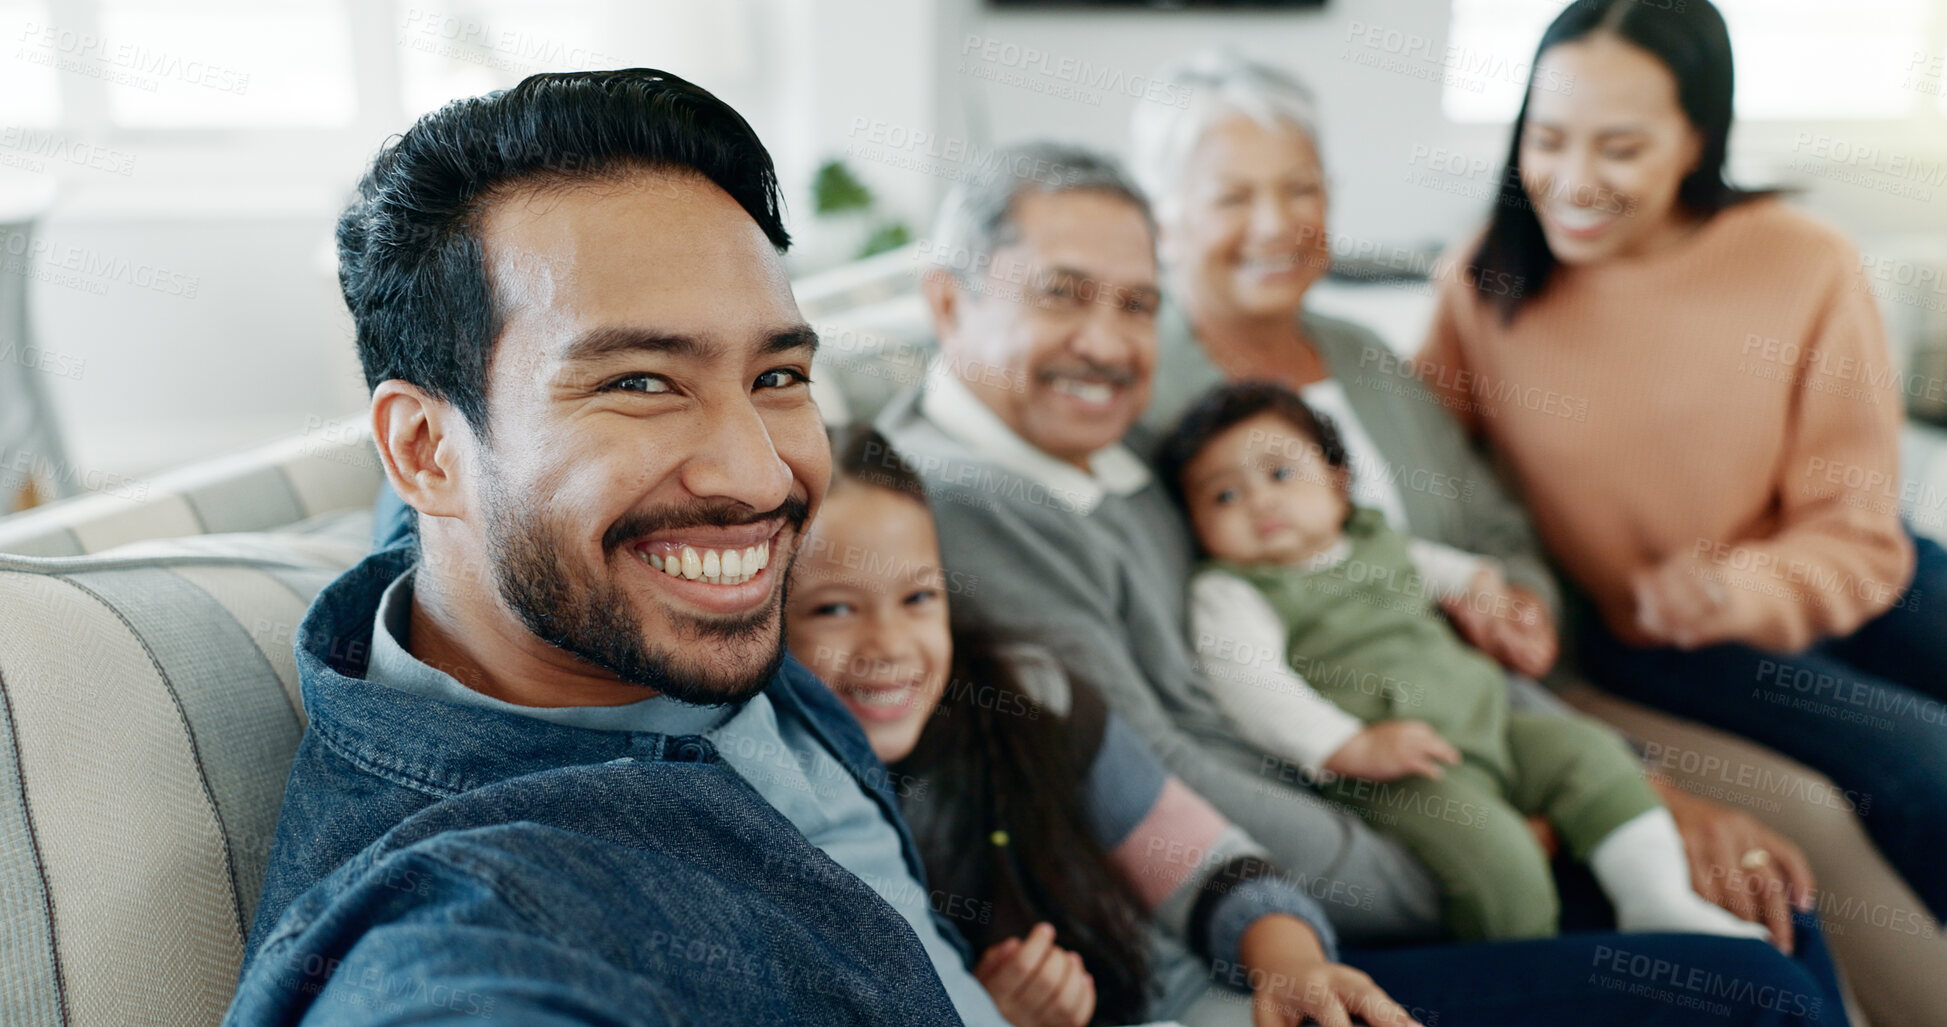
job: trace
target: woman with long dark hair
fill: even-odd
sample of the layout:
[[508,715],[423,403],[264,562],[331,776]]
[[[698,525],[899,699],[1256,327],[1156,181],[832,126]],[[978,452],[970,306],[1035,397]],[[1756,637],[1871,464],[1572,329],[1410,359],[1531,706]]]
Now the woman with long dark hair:
[[[934,524],[920,481],[876,432],[854,430],[835,445],[834,482],[793,570],[785,627],[792,652],[821,676],[857,716],[875,752],[886,761],[927,866],[932,904],[960,926],[980,958],[974,971],[1012,1023],[1079,1025],[1171,1016],[1189,1024],[1295,1025],[1310,1015],[1323,1024],[1410,1022],[1386,994],[1397,996],[1426,1024],[1843,1024],[1830,966],[1813,931],[1794,960],[1759,942],[1701,936],[1592,934],[1525,942],[1361,952],[1355,970],[1330,960],[1331,929],[1299,884],[1264,861],[1252,841],[1166,771],[1126,724],[1040,650],[1008,644],[952,619],[950,596],[981,588],[979,575],[942,572]],[[1689,1005],[1629,977],[1637,960],[1738,983],[1741,999]],[[991,573],[1033,574],[1033,568],[996,566]]]
[[[1617,694],[1751,738],[1828,774],[1857,809],[1870,836],[1931,910],[1922,927],[1947,914],[1947,880],[1938,855],[1947,847],[1947,619],[1934,597],[1947,585],[1947,554],[1903,525],[1898,500],[1901,381],[1856,252],[1841,236],[1763,192],[1734,188],[1723,174],[1733,107],[1733,58],[1724,19],[1707,0],[1665,6],[1623,0],[1584,0],[1568,5],[1542,36],[1494,212],[1469,254],[1468,273],[1445,284],[1430,338],[1411,373],[1443,390],[1446,401],[1512,471],[1551,557],[1579,594],[1572,637],[1584,672]],[[1740,862],[1762,868],[1774,855],[1754,846]]]

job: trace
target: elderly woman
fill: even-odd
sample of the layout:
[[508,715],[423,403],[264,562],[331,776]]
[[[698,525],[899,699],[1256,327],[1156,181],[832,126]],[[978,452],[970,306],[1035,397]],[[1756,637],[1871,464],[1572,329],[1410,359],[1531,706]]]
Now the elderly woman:
[[[1421,538],[1492,557],[1500,564],[1515,602],[1486,609],[1451,601],[1446,610],[1463,638],[1504,664],[1537,677],[1553,664],[1555,650],[1520,644],[1523,628],[1539,622],[1552,628],[1557,594],[1528,520],[1439,400],[1412,377],[1378,372],[1397,363],[1392,349],[1370,329],[1304,309],[1305,293],[1329,268],[1326,180],[1314,137],[1314,102],[1305,87],[1278,70],[1219,51],[1194,56],[1165,74],[1188,106],[1139,105],[1133,128],[1133,170],[1154,202],[1167,303],[1158,318],[1158,361],[1147,427],[1164,430],[1208,387],[1225,380],[1270,380],[1291,388],[1336,422],[1347,446],[1356,504],[1382,511],[1396,528]],[[1683,830],[1699,891],[1749,919],[1765,922],[1782,945],[1791,945],[1791,902],[1811,895],[1812,876],[1795,844],[1743,814],[1664,787],[1663,794]],[[1773,854],[1745,888],[1724,888],[1725,868],[1753,849]],[[1516,702],[1547,707],[1555,701],[1535,685],[1517,681]],[[1196,605],[1217,601],[1216,597],[1192,596]]]

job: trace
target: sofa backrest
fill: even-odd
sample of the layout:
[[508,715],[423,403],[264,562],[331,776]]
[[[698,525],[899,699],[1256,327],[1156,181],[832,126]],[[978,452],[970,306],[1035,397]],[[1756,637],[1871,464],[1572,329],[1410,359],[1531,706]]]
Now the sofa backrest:
[[268,531],[331,512],[370,508],[384,477],[364,421],[315,421],[303,433],[236,455],[201,463],[145,481],[117,477],[91,494],[50,504],[0,519],[0,553],[53,557],[86,555],[136,541],[202,534]]
[[0,557],[0,935],[0,1024],[43,1025],[215,1024],[230,1001],[261,883],[288,769],[304,725],[293,652],[294,635],[313,594],[365,554],[370,515],[355,513],[306,534],[215,535],[145,543],[86,558]]

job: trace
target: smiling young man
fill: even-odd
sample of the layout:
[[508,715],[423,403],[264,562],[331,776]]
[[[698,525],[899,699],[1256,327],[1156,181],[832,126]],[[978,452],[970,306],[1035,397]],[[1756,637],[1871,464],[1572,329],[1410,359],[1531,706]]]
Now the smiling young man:
[[787,570],[828,484],[830,455],[807,375],[817,339],[798,313],[779,255],[786,245],[772,163],[744,120],[704,90],[664,72],[637,70],[533,76],[505,93],[458,102],[428,116],[381,152],[339,225],[341,279],[372,395],[371,424],[389,482],[418,524],[325,589],[306,617],[297,649],[309,726],[294,763],[232,1022],[392,1023],[488,1012],[512,1023],[1000,1023],[929,904],[919,861],[865,738],[825,688],[783,653],[781,611]]

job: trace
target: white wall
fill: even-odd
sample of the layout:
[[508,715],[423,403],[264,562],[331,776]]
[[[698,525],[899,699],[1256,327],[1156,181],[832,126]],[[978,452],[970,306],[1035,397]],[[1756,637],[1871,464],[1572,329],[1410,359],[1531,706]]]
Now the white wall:
[[[1442,116],[1438,63],[1396,51],[1410,38],[1422,54],[1444,51],[1449,0],[1332,0],[1319,12],[993,11],[981,0],[729,0],[687,30],[744,33],[751,45],[711,64],[634,21],[642,45],[602,43],[605,50],[693,75],[745,112],[777,156],[803,267],[840,254],[856,240],[811,218],[807,183],[819,160],[841,154],[920,235],[958,165],[951,153],[1038,137],[1068,138],[1122,153],[1135,97],[1060,80],[1060,67],[1088,65],[1126,83],[1195,48],[1223,44],[1300,72],[1319,92],[1335,234],[1390,245],[1439,244],[1478,221],[1488,176],[1431,172],[1415,155],[1450,148],[1467,161],[1496,164],[1507,144],[1505,127],[1453,125]],[[0,166],[0,202],[24,185],[62,188],[44,235],[99,265],[158,268],[197,282],[194,299],[105,274],[33,282],[32,297],[42,348],[67,358],[43,368],[76,464],[99,471],[133,476],[303,429],[313,419],[356,412],[364,401],[328,256],[332,220],[365,160],[411,113],[397,107],[396,68],[364,68],[359,85],[368,103],[357,124],[335,132],[264,138],[126,136],[83,139],[113,144],[136,157],[128,177],[51,163],[39,170]],[[1910,253],[1947,238],[1947,187],[1922,200],[1855,184],[1799,175],[1809,204],[1869,245]],[[1747,181],[1791,181],[1792,130],[1744,126],[1734,143],[1734,166]],[[397,51],[391,0],[348,0],[369,51]],[[1892,152],[1947,155],[1947,138],[1881,140]],[[1838,125],[1838,138],[1862,143],[1860,133]],[[1916,305],[1902,312],[1917,323],[1928,312]],[[1025,68],[1024,49],[1044,55]]]

